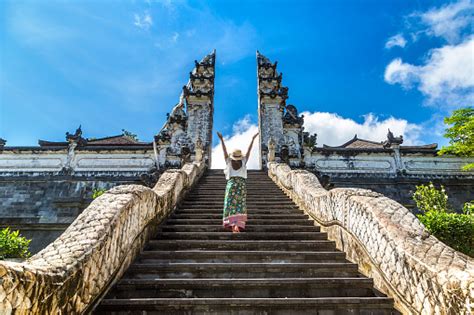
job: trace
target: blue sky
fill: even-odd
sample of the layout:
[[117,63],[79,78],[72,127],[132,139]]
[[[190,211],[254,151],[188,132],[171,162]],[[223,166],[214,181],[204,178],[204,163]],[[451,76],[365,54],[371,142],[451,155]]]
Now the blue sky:
[[0,137],[6,139],[9,145],[35,145],[38,139],[63,140],[65,131],[74,131],[80,123],[87,138],[121,134],[122,127],[137,134],[141,140],[150,141],[164,123],[165,115],[178,100],[181,88],[187,81],[195,59],[200,59],[215,48],[217,52],[214,126],[232,139],[254,127],[257,119],[256,72],[255,53],[257,49],[272,60],[278,60],[284,84],[289,87],[289,102],[306,114],[306,129],[319,135],[319,144],[340,144],[357,133],[362,137],[383,141],[388,128],[405,135],[406,143],[444,142],[442,118],[461,105],[473,105],[474,70],[473,51],[474,43],[472,25],[473,5],[468,1],[328,1],[137,1],[0,1]]

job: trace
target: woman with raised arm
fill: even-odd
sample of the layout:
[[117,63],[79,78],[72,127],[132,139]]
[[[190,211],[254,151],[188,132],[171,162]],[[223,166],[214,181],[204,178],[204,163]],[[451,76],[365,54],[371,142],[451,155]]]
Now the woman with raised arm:
[[225,193],[224,207],[223,212],[223,224],[224,228],[231,228],[234,233],[239,233],[241,229],[245,229],[245,224],[247,220],[246,195],[246,185],[247,171],[246,164],[250,155],[253,143],[258,134],[258,133],[254,135],[248,148],[247,154],[243,156],[241,150],[235,149],[229,156],[222,134],[218,132],[217,133],[222,145],[226,166],[224,170],[227,182]]

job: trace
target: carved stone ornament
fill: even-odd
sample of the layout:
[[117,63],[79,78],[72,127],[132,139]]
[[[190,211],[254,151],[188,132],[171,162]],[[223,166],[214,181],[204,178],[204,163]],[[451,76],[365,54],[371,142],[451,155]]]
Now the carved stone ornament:
[[201,162],[203,159],[203,145],[201,139],[202,138],[198,138],[195,145],[195,161],[197,162]]
[[383,142],[383,144],[384,148],[388,148],[392,146],[393,145],[399,146],[400,145],[403,143],[403,136],[401,135],[397,137],[394,136],[392,132],[388,128],[387,140]]
[[187,118],[186,114],[184,110],[184,104],[182,103],[178,103],[173,109],[171,113],[172,114],[167,114],[167,116],[169,124],[178,124],[185,128],[187,120]]
[[162,129],[159,134],[155,135],[154,138],[156,143],[169,143],[171,140],[171,136],[168,129],[164,128],[166,129]]
[[185,85],[184,87],[183,85],[183,93],[185,97],[190,96],[195,96],[199,98],[203,96],[208,96],[208,97],[212,96],[213,92],[213,90],[214,89],[210,88],[206,91],[201,91],[200,89],[194,90]]
[[268,162],[273,162],[275,161],[276,145],[275,140],[274,142],[273,138],[270,138],[268,142]]
[[186,145],[183,145],[181,148],[180,161],[181,159],[181,166],[182,166],[187,163],[191,161],[191,152],[190,148]]
[[286,108],[286,112],[283,118],[283,120],[284,124],[297,125],[303,125],[304,121],[304,116],[298,116],[298,112],[296,107],[293,105],[287,105]]
[[70,134],[69,132],[66,132],[66,140],[70,143],[76,143],[79,145],[85,145],[87,142],[87,140],[82,137],[82,133],[81,124],[76,130],[74,134]]
[[286,145],[282,145],[281,147],[280,154],[280,158],[283,163],[289,164],[289,160],[290,156],[289,147]]

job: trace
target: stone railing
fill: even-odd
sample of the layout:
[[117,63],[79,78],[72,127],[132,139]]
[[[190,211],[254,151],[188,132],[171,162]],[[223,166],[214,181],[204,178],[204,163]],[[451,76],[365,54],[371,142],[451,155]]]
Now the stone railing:
[[314,174],[303,170],[291,170],[288,165],[270,162],[268,166],[270,177],[303,209],[322,226],[322,230],[327,232],[330,239],[336,242],[337,247],[347,253],[348,259],[358,264],[361,272],[374,279],[374,283],[379,290],[394,298],[396,307],[405,314],[471,314],[474,310],[474,259],[452,249],[431,235],[411,212],[396,202],[373,191],[362,189],[335,189],[328,191],[323,188]]
[[62,235],[43,250],[22,263],[0,261],[0,314],[76,314],[87,313],[113,283],[120,277],[143,247],[146,241],[155,233],[157,225],[172,211],[182,196],[199,178],[206,168],[204,163],[185,164],[182,169],[165,171],[153,189],[137,185],[125,185],[115,187],[93,201]]

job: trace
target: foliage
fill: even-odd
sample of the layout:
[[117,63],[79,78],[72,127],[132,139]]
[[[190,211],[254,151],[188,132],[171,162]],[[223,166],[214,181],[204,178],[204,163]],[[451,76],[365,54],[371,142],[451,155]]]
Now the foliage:
[[413,199],[415,202],[418,209],[423,213],[433,210],[436,211],[448,211],[448,197],[443,186],[441,186],[440,190],[436,189],[430,181],[429,185],[422,185],[416,186],[416,190],[413,195]]
[[127,137],[136,141],[139,141],[138,136],[135,134],[131,132],[124,129],[122,129],[122,131],[123,135]]
[[95,199],[97,198],[106,192],[107,190],[102,188],[102,189],[100,188],[98,189],[94,189],[92,193],[92,198]]
[[427,213],[418,215],[418,217],[428,230],[431,233],[441,241],[451,247],[472,257],[474,257],[474,215],[452,213],[439,211],[428,211]]
[[[462,157],[474,157],[474,107],[466,107],[453,111],[452,115],[444,119],[445,124],[452,125],[448,128],[447,128],[444,136],[449,139],[449,145],[441,149],[438,154],[442,155],[445,154],[451,154]],[[470,170],[474,169],[474,163],[471,163],[464,166],[462,170]]]
[[466,202],[463,206],[463,213],[467,215],[474,215],[474,201],[469,201],[471,202]]
[[0,259],[11,258],[27,258],[31,255],[28,248],[31,241],[20,235],[18,230],[16,231],[10,231],[9,227],[0,230]]
[[463,214],[451,212],[448,203],[448,197],[443,186],[438,190],[431,182],[427,185],[419,185],[413,195],[413,198],[422,214],[416,215],[425,226],[430,233],[449,246],[474,258],[474,203],[470,202],[466,203],[463,208]]

